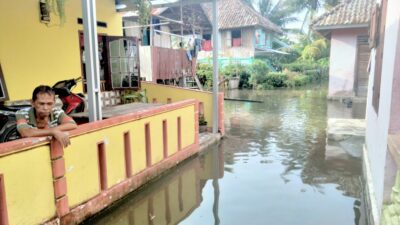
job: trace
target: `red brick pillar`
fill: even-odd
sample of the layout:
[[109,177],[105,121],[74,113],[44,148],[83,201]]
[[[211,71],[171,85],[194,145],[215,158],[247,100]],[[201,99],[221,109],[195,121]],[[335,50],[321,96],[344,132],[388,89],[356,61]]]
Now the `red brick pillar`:
[[53,138],[51,142],[51,146],[50,151],[52,168],[54,192],[56,208],[57,216],[60,218],[68,213],[69,213],[69,209],[67,193],[67,184],[65,174],[66,169],[65,168],[65,162],[63,156],[63,148],[60,142],[57,141]]

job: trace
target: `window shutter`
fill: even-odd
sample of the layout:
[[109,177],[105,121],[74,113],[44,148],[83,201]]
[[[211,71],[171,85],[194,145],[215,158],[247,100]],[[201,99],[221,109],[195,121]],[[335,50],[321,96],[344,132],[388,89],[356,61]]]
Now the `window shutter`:
[[379,31],[379,25],[378,27],[379,21],[379,12],[380,14],[379,6],[380,5],[376,4],[372,12],[370,24],[369,31],[369,45],[370,49],[375,48],[377,43],[377,38]]
[[372,103],[375,110],[378,115],[379,109],[379,103],[381,84],[382,66],[384,45],[385,31],[386,18],[387,4],[387,0],[382,0],[380,11],[379,26],[379,34],[377,38],[376,39],[376,45],[375,66],[374,80],[373,87],[373,96]]

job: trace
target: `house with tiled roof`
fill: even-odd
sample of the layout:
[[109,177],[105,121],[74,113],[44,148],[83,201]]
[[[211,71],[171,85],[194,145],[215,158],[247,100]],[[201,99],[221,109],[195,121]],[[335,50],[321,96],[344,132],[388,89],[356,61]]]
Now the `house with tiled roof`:
[[[219,61],[222,66],[232,62],[246,64],[251,64],[256,57],[267,57],[273,54],[287,54],[276,49],[273,49],[273,45],[284,46],[288,46],[276,38],[283,33],[280,27],[271,22],[268,18],[264,17],[258,12],[241,0],[219,0],[217,3],[219,16],[218,21]],[[212,54],[212,7],[212,3],[204,3],[202,4],[182,5],[182,11],[179,5],[152,10],[152,21],[153,26],[148,28],[146,34],[142,38],[142,44],[165,48],[180,48],[179,44],[182,39],[184,44],[194,37],[202,42],[201,49],[197,56],[197,62],[208,62]],[[124,16],[124,23],[127,28],[124,33],[128,36],[139,36],[138,15],[130,15],[129,13]],[[145,74],[151,74],[142,65],[141,69],[142,77],[152,78]]]
[[[233,59],[243,63],[250,62],[256,57],[268,56],[270,54],[280,53],[279,51],[273,50],[272,45],[276,36],[282,34],[282,30],[268,19],[241,0],[219,0],[218,3],[219,16],[218,21],[219,34],[220,50],[220,56],[222,60],[227,59],[231,60]],[[208,19],[210,22],[212,19],[211,2],[202,4],[202,8]],[[205,34],[203,36],[206,42],[206,51],[211,51],[211,32],[209,35]]]
[[367,95],[368,79],[368,74],[367,70],[370,54],[370,49],[368,45],[369,29],[369,25],[371,17],[372,9],[376,0],[345,0],[331,10],[323,14],[312,22],[311,28],[331,40],[330,62],[329,81],[329,92],[328,96],[332,99],[354,97],[359,97],[365,99]]

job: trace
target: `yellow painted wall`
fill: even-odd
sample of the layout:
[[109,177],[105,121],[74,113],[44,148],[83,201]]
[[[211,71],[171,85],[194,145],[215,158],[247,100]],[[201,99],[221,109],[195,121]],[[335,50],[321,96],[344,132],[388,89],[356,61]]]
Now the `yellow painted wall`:
[[17,153],[4,157],[0,157],[0,174],[4,174],[4,179],[9,225],[34,224],[38,224],[47,220],[54,216],[56,212],[54,201],[54,195],[52,173],[50,159],[50,151],[49,146],[41,146],[34,149]]
[[[58,81],[77,77],[81,75],[80,55],[78,31],[83,29],[82,25],[77,24],[77,17],[82,18],[81,0],[68,0],[65,4],[66,22],[62,27],[58,26],[58,18],[51,13],[52,23],[48,26],[39,22],[39,0],[14,0],[12,1],[0,1],[0,61],[5,78],[5,82],[8,90],[10,100],[30,99],[32,91],[37,85],[44,84],[51,86]],[[107,23],[108,28],[98,28],[98,33],[118,36],[122,36],[122,17],[115,12],[115,0],[97,0],[97,20],[102,21]],[[82,89],[80,84],[73,90],[80,93]]]
[[97,195],[100,191],[98,171],[97,150],[97,143],[104,142],[106,150],[107,166],[108,188],[117,184],[125,179],[125,168],[124,149],[123,134],[128,131],[130,132],[131,142],[133,174],[137,173],[146,168],[145,137],[145,124],[149,123],[150,125],[152,164],[160,162],[163,158],[162,120],[166,119],[168,124],[168,131],[169,155],[177,151],[177,128],[175,124],[179,115],[182,121],[182,149],[195,143],[195,132],[194,105],[189,105],[179,109],[134,121],[129,122],[104,129],[100,131],[89,133],[71,138],[72,145],[66,149],[64,154],[66,167],[67,187],[70,206],[75,206]]
[[[195,144],[195,105],[187,105],[180,108],[137,120],[128,121],[120,124],[111,124],[107,128],[71,137],[71,145],[64,150],[64,156],[66,172],[68,201],[71,208],[89,200],[100,193],[100,188],[98,162],[98,143],[105,142],[108,186],[111,187],[126,179],[125,168],[124,133],[129,131],[131,139],[133,175],[146,168],[145,139],[145,124],[150,123],[152,159],[153,165],[163,160],[162,127],[162,120],[168,120],[168,139],[170,155],[177,151],[177,130],[176,121],[179,116],[182,121],[182,149]],[[4,175],[5,188],[8,216],[10,225],[29,224],[37,224],[53,218],[56,214],[49,144],[35,147],[28,150],[9,155],[0,156],[0,174]],[[196,191],[193,187],[193,178],[187,177],[183,184],[188,187],[184,194],[191,194]],[[165,201],[164,191],[154,198],[154,204]],[[193,199],[189,198],[188,206],[193,205]],[[157,208],[157,213],[166,209]]]
[[212,97],[212,93],[204,91],[195,91],[187,89],[180,88],[163,85],[160,85],[147,82],[142,82],[141,85],[142,89],[147,89],[147,96],[150,103],[155,97],[159,103],[167,103],[167,98],[171,98],[172,102],[182,101],[188,99],[196,99],[200,102],[203,102],[204,106],[204,113],[205,119],[208,123],[208,127],[212,125],[212,103],[213,105]]

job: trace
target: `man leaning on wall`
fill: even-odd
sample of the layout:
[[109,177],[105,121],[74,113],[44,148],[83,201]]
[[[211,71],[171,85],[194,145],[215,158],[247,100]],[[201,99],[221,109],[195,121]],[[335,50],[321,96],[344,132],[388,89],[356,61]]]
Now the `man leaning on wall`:
[[73,119],[67,115],[62,109],[55,107],[55,94],[51,87],[43,85],[40,85],[34,89],[31,102],[32,107],[20,110],[16,112],[17,129],[22,137],[35,137],[52,136],[57,140],[65,147],[71,144],[68,134],[64,132],[77,128],[77,125]]

